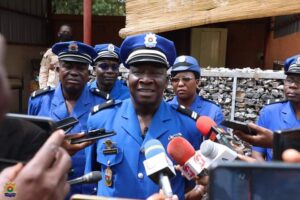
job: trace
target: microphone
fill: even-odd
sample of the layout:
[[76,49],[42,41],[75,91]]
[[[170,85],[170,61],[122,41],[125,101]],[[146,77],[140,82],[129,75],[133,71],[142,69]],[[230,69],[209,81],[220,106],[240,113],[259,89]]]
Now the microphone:
[[182,168],[181,170],[184,176],[189,180],[190,180],[199,175],[201,176],[205,172],[204,170],[208,164],[207,161],[209,160],[204,156],[202,155],[200,151],[196,151],[193,147],[185,138],[181,137],[174,137],[169,143],[167,149],[167,151],[172,159],[176,161]]
[[206,136],[212,141],[214,141],[226,146],[230,148],[231,149],[233,149],[233,147],[228,140],[225,135],[226,134],[227,134],[225,130],[224,129],[217,126],[217,125],[210,117],[206,116],[201,116],[197,119],[196,124],[196,126],[199,131],[205,136]]
[[68,180],[68,182],[70,185],[79,184],[84,184],[95,183],[102,179],[102,176],[100,172],[98,171],[93,171],[89,173],[77,178],[70,180]]
[[203,141],[200,147],[200,151],[202,154],[202,155],[206,157],[209,164],[209,165],[206,166],[209,170],[213,163],[214,164],[220,162],[232,161],[236,159],[238,154],[234,151],[226,146],[218,143],[213,142],[210,140],[207,140]]
[[167,197],[171,197],[173,196],[173,192],[171,186],[169,178],[171,178],[175,176],[176,175],[174,167],[172,162],[167,156],[165,150],[160,141],[155,139],[150,139],[152,140],[147,141],[144,146],[145,150],[145,154],[146,160],[143,162],[147,176],[155,183],[160,185],[164,193]]

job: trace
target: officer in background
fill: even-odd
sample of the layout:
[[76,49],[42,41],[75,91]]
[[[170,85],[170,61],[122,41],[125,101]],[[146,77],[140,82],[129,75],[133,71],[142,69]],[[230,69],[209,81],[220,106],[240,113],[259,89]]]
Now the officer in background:
[[[48,86],[54,87],[58,85],[59,79],[57,69],[59,67],[58,60],[58,56],[53,53],[51,48],[49,48],[45,53],[40,64],[39,81],[39,87],[40,89],[44,88]],[[68,25],[62,25],[60,28],[57,36],[58,36],[60,42],[64,42],[69,41],[72,39],[72,30],[70,26]]]
[[201,81],[199,79],[201,74],[200,71],[200,66],[195,58],[191,56],[182,55],[182,56],[177,57],[171,69],[171,82],[176,95],[173,99],[169,100],[168,103],[173,104],[179,104],[184,106],[196,112],[200,115],[204,115],[209,117],[213,120],[219,125],[224,119],[224,117],[220,106],[214,102],[197,95],[197,87]]
[[96,98],[99,104],[104,102],[110,99],[118,99],[122,100],[130,97],[128,88],[122,80],[118,80],[120,60],[119,55],[119,48],[112,44],[99,44],[94,48],[98,55],[94,61],[95,62],[94,66],[94,70],[96,73],[96,80],[89,84],[90,89],[94,94],[101,98]]
[[[285,101],[277,102],[264,106],[260,112],[259,117],[257,124],[272,131],[278,130],[282,130],[292,128],[300,128],[300,55],[296,55],[287,59],[285,62],[285,73],[287,76],[284,82],[284,91],[286,99]],[[272,160],[272,148],[265,148],[253,146],[252,151],[252,156],[258,160],[264,160],[268,161]]]
[[[122,44],[120,50],[121,60],[125,67],[129,68],[128,82],[131,98],[122,101],[116,100],[111,100],[100,106],[95,106],[88,120],[88,129],[91,130],[100,128],[116,132],[116,135],[98,141],[87,148],[87,157],[85,173],[95,170],[101,170],[103,179],[98,182],[98,195],[103,196],[145,199],[149,196],[159,191],[159,185],[156,185],[146,174],[143,164],[145,159],[144,152],[144,146],[146,142],[152,139],[159,139],[166,150],[168,143],[168,138],[173,135],[180,133],[193,145],[195,149],[198,149],[202,138],[195,126],[195,121],[188,116],[177,111],[177,106],[170,105],[163,100],[163,92],[167,85],[167,70],[174,62],[176,55],[176,51],[173,42],[153,33],[141,34],[127,37]],[[185,192],[189,185],[194,183],[186,181],[178,171],[177,175],[171,180],[171,184],[174,194],[178,195],[179,199],[183,199]]]
[[[89,76],[88,66],[93,62],[93,60],[97,55],[92,47],[83,43],[75,41],[68,42],[56,43],[52,48],[53,52],[58,56],[59,62],[59,71],[60,84],[55,89],[49,87],[33,92],[29,100],[28,114],[32,115],[45,116],[50,117],[55,121],[59,121],[68,117],[74,117],[80,122],[74,126],[70,131],[70,133],[80,133],[87,130],[87,126],[86,124],[89,112],[95,104],[93,95],[89,90],[87,83]],[[85,155],[84,150],[77,152],[79,150],[92,143],[88,142],[74,145],[64,142],[65,147],[71,155],[76,154],[72,157],[73,163],[73,169],[69,179],[75,178],[83,175],[85,162]],[[79,193],[91,194],[90,188],[85,189],[83,185],[76,185],[71,187],[71,193]],[[73,137],[79,137],[84,136],[84,134],[77,134]]]

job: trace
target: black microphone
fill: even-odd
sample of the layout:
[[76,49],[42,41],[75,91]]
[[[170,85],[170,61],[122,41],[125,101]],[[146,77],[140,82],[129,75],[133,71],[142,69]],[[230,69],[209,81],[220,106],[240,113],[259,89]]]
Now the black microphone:
[[89,173],[77,178],[70,180],[68,180],[68,182],[70,185],[79,184],[84,184],[95,183],[102,179],[102,176],[100,172],[98,171],[93,171]]

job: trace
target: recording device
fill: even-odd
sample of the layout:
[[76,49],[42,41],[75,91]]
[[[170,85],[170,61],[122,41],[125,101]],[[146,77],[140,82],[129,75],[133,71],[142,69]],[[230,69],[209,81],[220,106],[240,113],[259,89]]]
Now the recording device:
[[29,115],[21,114],[7,113],[6,116],[6,118],[11,119],[25,120],[30,122],[38,126],[44,130],[49,134],[53,132],[55,125],[54,125],[55,123],[51,118],[47,117],[39,116]]
[[277,199],[285,200],[292,199],[298,199],[300,193],[299,189],[300,181],[300,165],[277,162],[251,163],[237,161],[233,162],[219,163],[213,167],[209,172],[210,179],[208,188],[209,200],[232,199],[272,200]]
[[230,128],[234,130],[238,130],[244,132],[246,134],[251,135],[255,135],[257,134],[255,130],[251,128],[245,123],[233,120],[225,120],[221,122],[221,126],[222,125],[226,127]]
[[102,179],[102,176],[100,172],[98,171],[93,171],[89,173],[77,178],[70,180],[68,180],[68,182],[70,185],[79,184],[85,184],[96,183]]
[[91,141],[95,140],[100,139],[111,136],[116,135],[116,133],[114,131],[106,132],[105,129],[101,128],[102,129],[98,129],[89,131],[88,132],[84,137],[76,139],[71,139],[71,144],[78,144],[84,142]]
[[225,135],[229,135],[228,134],[224,129],[217,126],[217,125],[210,117],[206,116],[201,116],[197,119],[196,124],[196,126],[199,131],[210,140],[215,141],[228,147],[231,149],[233,149],[232,145],[230,143],[226,137]]
[[169,143],[167,149],[167,151],[171,158],[177,162],[180,166],[182,166],[181,170],[184,176],[189,180],[193,179],[194,178],[199,175],[200,176],[204,173],[203,169],[204,170],[207,164],[207,159],[202,155],[200,151],[196,151],[193,147],[185,138],[181,137],[174,137]]
[[143,162],[147,176],[155,183],[160,185],[164,193],[167,197],[172,197],[173,195],[172,189],[171,187],[170,180],[168,180],[176,175],[175,170],[173,164],[169,158],[167,156],[165,150],[160,141],[155,139],[150,139],[152,140],[147,141],[144,146],[145,150],[145,154],[146,160]]
[[291,128],[293,129],[280,130],[274,131],[273,136],[273,160],[277,160],[281,161],[282,159],[282,154],[284,151],[285,150],[291,148],[300,151],[300,128]]
[[55,126],[54,124],[55,129],[63,129],[65,132],[66,135],[74,126],[75,125],[80,122],[75,118],[73,117],[68,117],[64,119],[59,121],[55,122]]

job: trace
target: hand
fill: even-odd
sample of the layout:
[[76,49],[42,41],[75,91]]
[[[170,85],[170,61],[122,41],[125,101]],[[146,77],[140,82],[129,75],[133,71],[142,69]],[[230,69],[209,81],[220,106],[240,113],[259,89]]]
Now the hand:
[[177,195],[173,195],[170,199],[170,197],[167,197],[164,195],[162,190],[160,190],[159,193],[156,193],[147,198],[147,200],[178,200],[178,199]]
[[64,132],[61,130],[57,130],[59,131],[54,132],[46,142],[31,160],[22,168],[22,165],[19,164],[11,168],[5,169],[1,174],[1,180],[4,176],[4,181],[8,179],[12,182],[16,184],[16,197],[13,199],[32,200],[36,199],[40,200],[57,199],[57,200],[64,199],[69,190],[69,185],[67,182],[67,175],[69,170],[71,166],[71,160],[69,156],[65,150],[60,147],[64,139]]
[[188,200],[198,200],[202,198],[203,196],[204,195],[205,195],[207,191],[207,187],[202,185],[196,185],[193,189],[185,194],[185,199]]
[[24,166],[20,163],[19,163],[15,165],[10,167],[5,168],[0,174],[0,188],[3,188],[6,183],[9,182],[10,182],[15,179],[15,178],[23,167]]
[[249,135],[245,133],[241,132],[243,131],[234,130],[233,133],[239,137],[241,139],[251,144],[256,146],[263,147],[272,148],[273,138],[273,132],[270,130],[257,125],[253,123],[249,123],[248,126],[252,129],[254,129],[257,133],[257,135]]
[[94,143],[96,141],[91,141],[83,142],[79,144],[72,144],[70,143],[71,139],[78,139],[83,137],[86,135],[83,133],[79,133],[75,134],[67,135],[66,134],[65,139],[62,145],[69,154],[71,156],[72,156],[77,153],[77,152]]
[[283,152],[282,157],[283,161],[291,163],[300,163],[300,152],[296,151],[298,150],[292,149],[288,149]]

